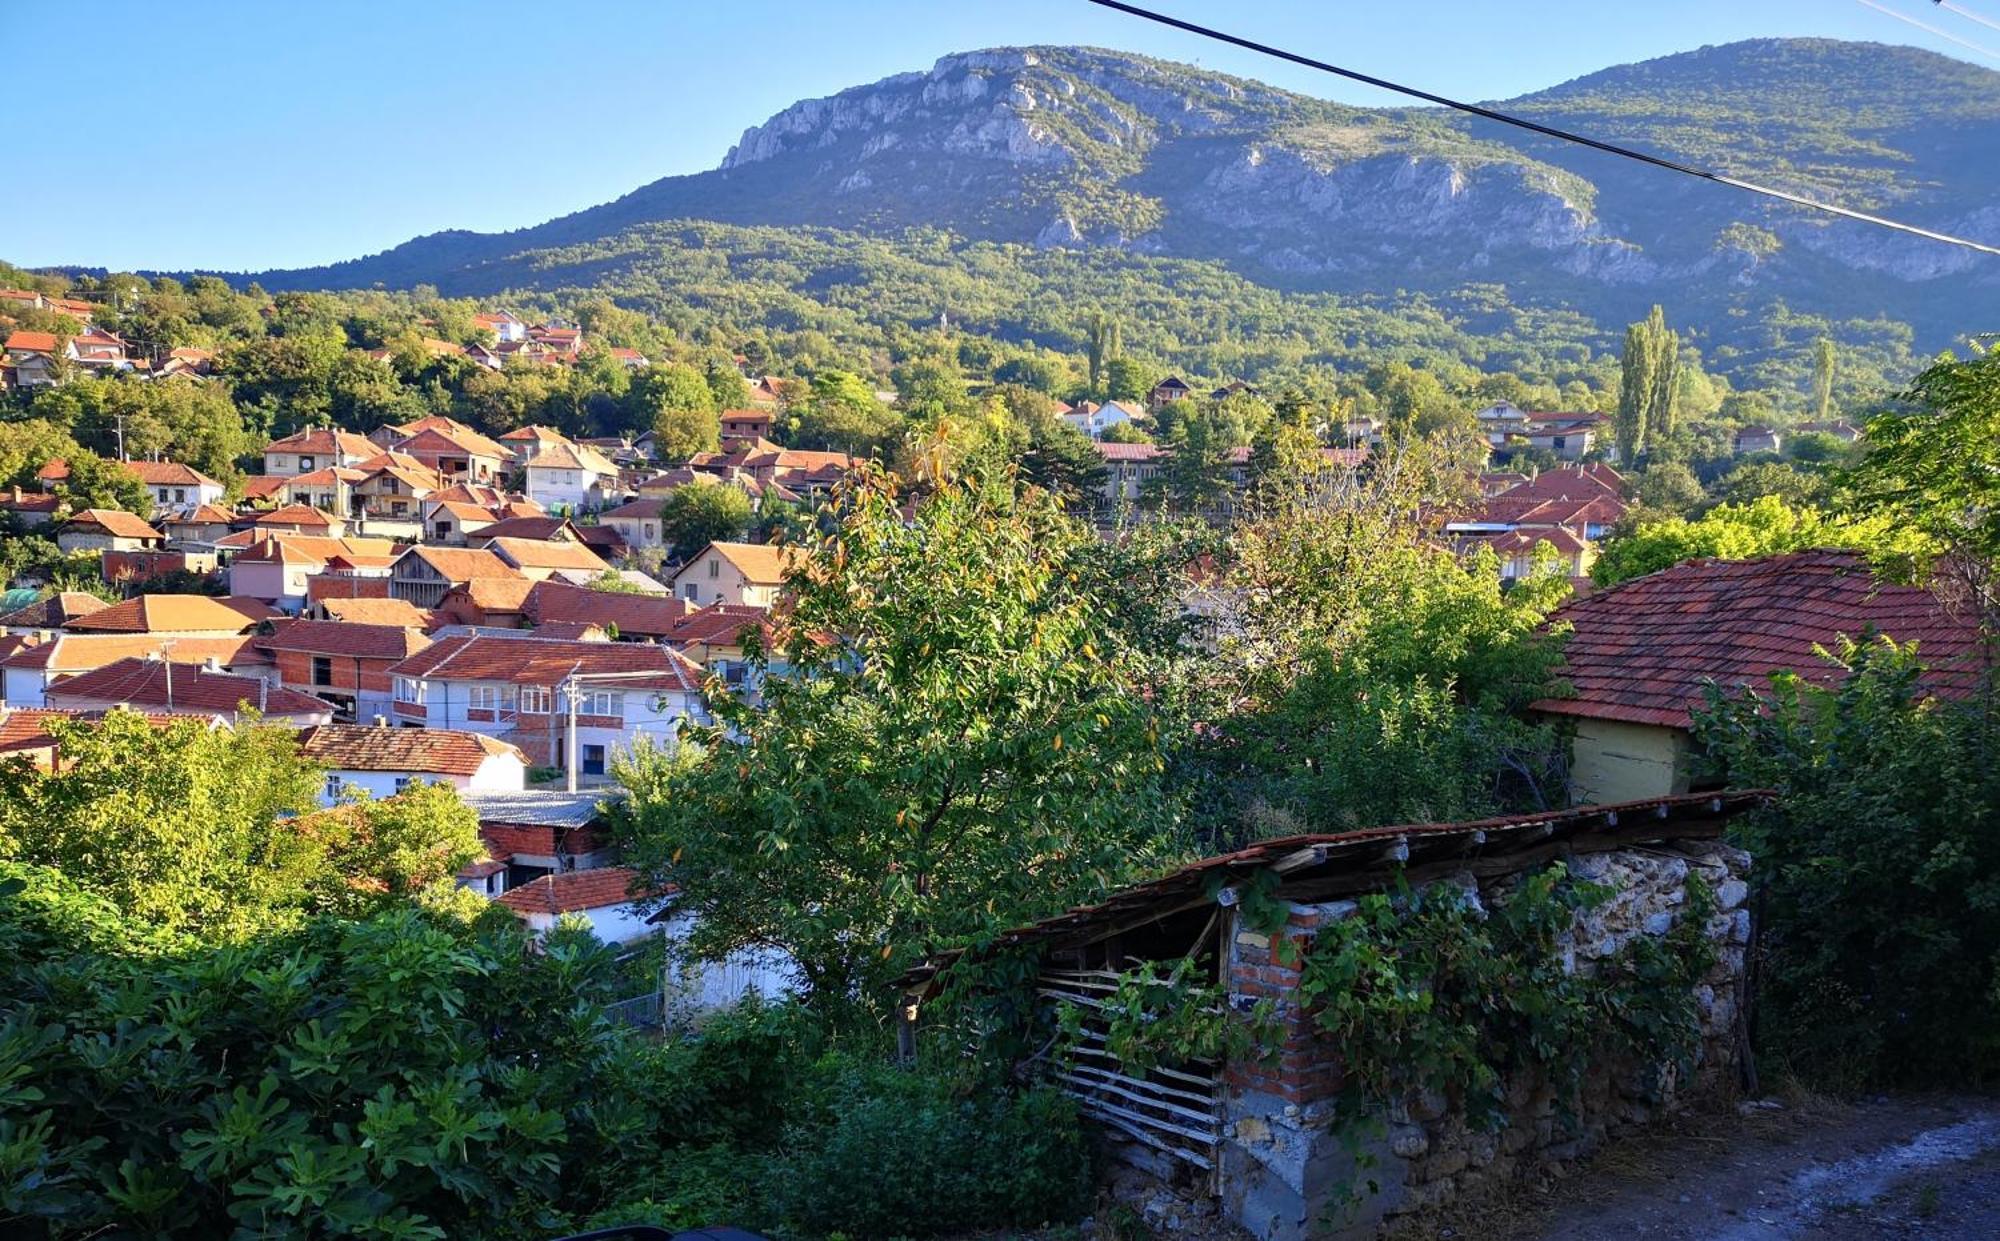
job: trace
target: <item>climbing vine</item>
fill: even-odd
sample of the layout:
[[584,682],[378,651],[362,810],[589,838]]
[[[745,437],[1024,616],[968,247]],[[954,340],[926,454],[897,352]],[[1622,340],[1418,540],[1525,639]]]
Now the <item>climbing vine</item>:
[[[1126,1072],[1140,1078],[1156,1067],[1196,1061],[1228,1062],[1248,1059],[1274,1044],[1275,1005],[1266,999],[1246,1013],[1231,1010],[1226,985],[1208,978],[1206,967],[1190,957],[1170,963],[1146,962],[1120,974],[1114,990],[1089,1006],[1103,1024],[1106,1048]],[[1055,1009],[1060,1051],[1065,1056],[1085,1035],[1086,1005],[1064,1000]]]
[[1514,892],[1488,909],[1461,886],[1439,883],[1362,897],[1352,915],[1323,927],[1305,958],[1299,997],[1325,1038],[1340,1048],[1345,1071],[1338,1114],[1351,1124],[1423,1091],[1455,1099],[1471,1124],[1491,1130],[1505,1125],[1507,1084],[1518,1072],[1538,1073],[1556,1088],[1559,1104],[1573,1108],[1591,1060],[1604,1053],[1626,1053],[1657,1071],[1690,1071],[1700,1032],[1693,989],[1715,961],[1704,927],[1716,904],[1701,877],[1690,873],[1681,918],[1665,937],[1638,935],[1590,975],[1579,972],[1559,949],[1559,938],[1582,915],[1616,895],[1610,887],[1577,880],[1559,863],[1524,877]]

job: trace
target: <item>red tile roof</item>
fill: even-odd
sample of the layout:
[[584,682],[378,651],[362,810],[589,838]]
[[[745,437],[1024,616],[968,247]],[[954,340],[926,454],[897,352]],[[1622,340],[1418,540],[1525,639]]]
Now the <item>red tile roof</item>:
[[496,899],[519,914],[559,914],[628,904],[647,895],[643,890],[635,890],[636,872],[624,867],[607,867],[585,870],[566,871],[543,876],[526,884],[514,887]]
[[1814,653],[1843,634],[1859,639],[1869,627],[1900,642],[1917,641],[1928,666],[1927,687],[1949,697],[1968,691],[1976,677],[1979,646],[1976,625],[1947,611],[1929,590],[1876,582],[1862,556],[1843,551],[1812,550],[1748,561],[1693,560],[1569,602],[1555,616],[1574,628],[1565,648],[1565,675],[1575,689],[1575,698],[1545,699],[1533,705],[1544,712],[1686,729],[1711,679],[1727,692],[1742,687],[1763,688],[1770,673],[1788,669],[1823,683],[1836,679],[1838,671]]
[[380,449],[364,437],[347,431],[325,428],[307,428],[269,443],[264,449],[265,453],[310,454],[335,454],[359,459],[375,455]]
[[[489,541],[487,548],[517,569],[578,569],[596,572],[606,571],[610,566],[593,551],[582,543],[554,542],[532,539],[501,537]],[[492,533],[492,526],[478,533],[483,539]]]
[[463,583],[476,578],[521,578],[515,567],[488,549],[451,548],[417,545],[402,554],[426,563],[443,578],[454,583]]
[[111,605],[96,596],[85,592],[60,591],[52,593],[15,611],[0,616],[0,628],[58,628],[73,620],[104,610]]
[[520,750],[508,743],[476,733],[458,730],[327,724],[307,728],[299,734],[299,753],[319,767],[341,770],[417,773],[473,777],[489,757],[509,755],[526,762]]
[[285,623],[273,633],[256,641],[259,647],[272,651],[286,650],[364,659],[403,659],[421,650],[430,642],[418,629],[391,625],[358,623],[338,620],[296,620]]
[[24,330],[16,330],[9,335],[4,346],[10,351],[53,353],[57,347],[57,337],[54,333]]
[[567,517],[544,515],[509,517],[496,521],[478,531],[476,536],[482,539],[505,538],[535,540],[548,540],[558,532],[569,532],[573,529]]
[[131,461],[126,463],[126,468],[148,486],[206,486],[220,489],[221,484],[187,465],[169,461]]
[[317,600],[317,606],[324,611],[329,619],[349,624],[372,625],[391,625],[403,628],[428,629],[436,623],[433,615],[406,600],[398,598],[329,598]]
[[553,580],[536,583],[527,596],[523,611],[538,627],[559,623],[578,623],[617,627],[621,636],[661,637],[669,633],[694,610],[686,601],[670,596],[644,595],[599,590]]
[[393,674],[412,678],[469,681],[492,681],[554,687],[573,673],[655,674],[605,683],[605,687],[693,692],[701,686],[702,672],[682,655],[664,646],[618,642],[556,641],[511,637],[461,636],[440,639],[424,650],[388,669]]
[[261,679],[213,672],[198,666],[179,665],[153,659],[127,658],[49,685],[44,694],[52,705],[63,706],[62,700],[119,703],[145,709],[179,712],[235,712],[243,703],[268,715],[330,714],[330,706],[316,698],[269,684]]
[[260,527],[307,527],[329,529],[335,525],[334,519],[318,509],[305,504],[290,504],[253,518],[252,525]]

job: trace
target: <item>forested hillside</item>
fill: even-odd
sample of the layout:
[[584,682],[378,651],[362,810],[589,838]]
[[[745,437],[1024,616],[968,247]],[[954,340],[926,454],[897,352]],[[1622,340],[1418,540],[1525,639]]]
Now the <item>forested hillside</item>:
[[[1290,365],[1426,355],[1543,375],[1542,360],[1615,348],[1618,326],[1661,301],[1681,319],[1711,367],[1748,388],[1791,383],[1820,334],[1893,374],[1978,326],[1964,317],[2000,290],[2000,261],[1785,206],[1430,109],[1355,109],[1182,65],[1100,50],[1034,47],[946,56],[933,68],[798,104],[748,132],[716,171],[660,180],[611,203],[512,234],[438,233],[351,263],[255,276],[264,288],[436,287],[449,295],[569,298],[591,294],[732,334],[822,332],[843,347],[873,346],[944,319],[979,336],[1075,347],[1086,311],[1113,306],[1129,321],[1131,345],[1175,367],[1262,377]],[[2000,239],[2000,74],[1915,49],[1820,40],[1767,40],[1716,47],[1603,71],[1508,104],[1539,119],[1975,238]]]

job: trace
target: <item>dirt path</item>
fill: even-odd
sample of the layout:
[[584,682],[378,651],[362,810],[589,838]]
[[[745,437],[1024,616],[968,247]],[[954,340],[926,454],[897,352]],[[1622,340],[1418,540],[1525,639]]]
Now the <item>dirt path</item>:
[[1589,1164],[1474,1215],[1436,1221],[1416,1235],[1448,1241],[1627,1241],[1872,1241],[1876,1238],[1981,1241],[2000,1237],[2000,1100],[1956,1097],[1894,1097],[1855,1105],[1749,1106],[1740,1113],[1684,1119],[1675,1130],[1624,1143]]

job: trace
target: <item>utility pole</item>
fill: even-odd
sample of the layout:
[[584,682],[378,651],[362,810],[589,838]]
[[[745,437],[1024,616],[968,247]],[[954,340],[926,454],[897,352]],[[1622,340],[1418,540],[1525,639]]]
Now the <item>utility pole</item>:
[[125,445],[125,414],[116,414],[117,459],[122,462],[127,459]]
[[576,682],[577,674],[573,672],[562,684],[566,707],[565,746],[566,788],[569,793],[578,792],[579,759],[577,741],[579,701],[579,692]]

